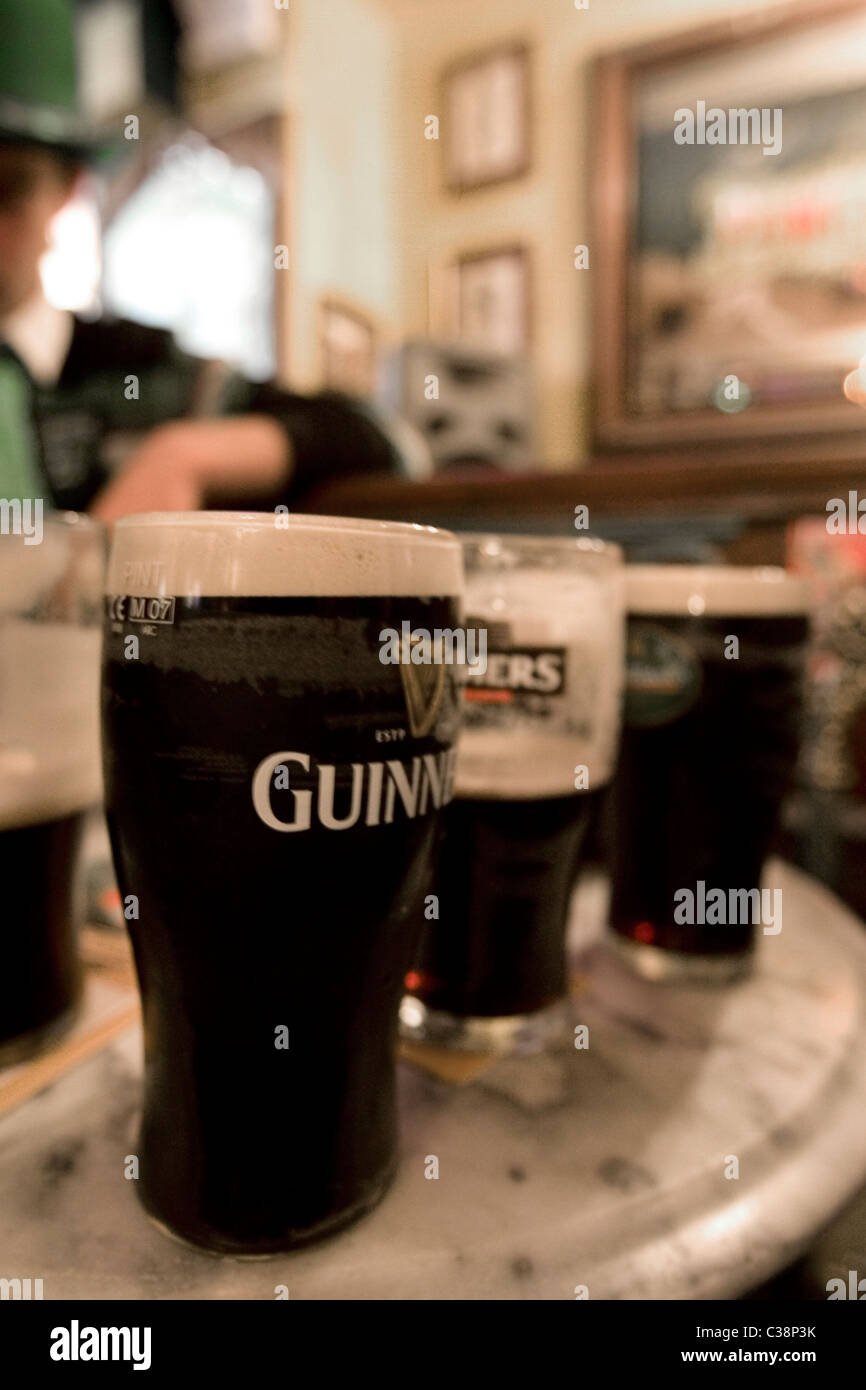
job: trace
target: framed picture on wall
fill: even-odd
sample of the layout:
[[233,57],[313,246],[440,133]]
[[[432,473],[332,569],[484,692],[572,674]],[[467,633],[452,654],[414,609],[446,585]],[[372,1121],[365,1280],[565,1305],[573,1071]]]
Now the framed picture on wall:
[[866,9],[861,0],[796,0],[742,22],[732,19],[603,56],[596,65],[594,88],[594,336],[597,447],[603,451],[759,441],[763,457],[862,428],[862,416],[842,398],[841,381],[866,350]]
[[461,60],[447,69],[442,77],[443,143],[445,183],[450,190],[458,193],[515,178],[525,173],[530,165],[529,47],[524,44],[509,44]]
[[183,59],[187,69],[195,71],[210,70],[268,53],[280,42],[280,17],[278,8],[265,0],[175,0],[175,6],[181,26]]
[[320,336],[323,383],[325,387],[359,396],[370,396],[375,389],[377,370],[377,333],[373,321],[360,310],[337,297],[327,296],[320,303]]
[[466,253],[458,256],[454,264],[455,333],[459,340],[476,347],[505,354],[519,353],[527,349],[530,336],[530,291],[528,250],[521,245]]

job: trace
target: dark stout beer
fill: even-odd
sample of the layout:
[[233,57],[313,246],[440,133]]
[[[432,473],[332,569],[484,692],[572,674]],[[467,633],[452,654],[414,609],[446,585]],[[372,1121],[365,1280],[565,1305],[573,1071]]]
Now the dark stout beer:
[[[446,534],[407,526],[298,517],[283,531],[271,516],[196,515],[131,519],[119,525],[110,571],[104,670],[104,753],[108,817],[121,891],[138,899],[129,924],[143,1001],[146,1067],[138,1192],[158,1222],[193,1242],[226,1253],[261,1253],[302,1244],[346,1225],[380,1200],[395,1168],[394,1048],[402,979],[417,947],[439,807],[451,796],[458,708],[452,670],[384,664],[380,633],[387,628],[455,628],[461,579],[459,547]],[[130,636],[140,638],[138,657],[125,654]]]
[[794,777],[799,741],[804,647],[808,633],[803,584],[779,572],[646,566],[628,570],[629,605],[626,700],[619,762],[612,793],[611,926],[631,962],[649,976],[732,977],[746,966],[757,936],[764,906],[757,894],[782,801]]
[[23,1061],[72,1022],[81,991],[82,975],[77,943],[82,901],[78,876],[79,850],[86,809],[99,802],[98,697],[99,643],[97,599],[101,585],[101,536],[99,528],[83,520],[67,517],[46,519],[41,544],[29,546],[19,536],[0,536],[0,879],[3,895],[3,967],[0,973],[0,1063]]
[[562,1000],[567,988],[563,930],[574,879],[574,867],[586,829],[590,809],[588,794],[573,793],[565,796],[514,801],[457,797],[448,808],[438,876],[439,919],[429,931],[421,965],[408,984],[429,1009],[462,1017],[499,1018],[533,1014]]
[[7,1063],[30,1055],[43,1034],[65,1023],[81,992],[81,972],[76,941],[75,881],[84,817],[81,813],[53,821],[0,832],[0,874],[4,895],[4,960],[0,983],[0,1054]]
[[623,613],[618,550],[597,543],[465,537],[468,622],[487,632],[487,670],[467,673],[454,800],[446,813],[438,877],[438,917],[428,928],[417,967],[409,974],[401,1016],[404,1037],[481,1050],[535,1046],[560,1025],[567,984],[565,937],[568,909],[581,847],[597,792],[609,781],[615,752],[622,676]]

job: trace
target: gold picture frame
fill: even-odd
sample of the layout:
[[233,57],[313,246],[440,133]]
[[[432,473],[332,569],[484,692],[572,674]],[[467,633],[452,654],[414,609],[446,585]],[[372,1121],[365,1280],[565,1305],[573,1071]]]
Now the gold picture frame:
[[445,185],[452,193],[459,194],[516,179],[528,172],[531,164],[531,145],[530,46],[522,41],[499,45],[482,53],[462,58],[446,69],[441,80],[441,108],[443,112],[443,152]]

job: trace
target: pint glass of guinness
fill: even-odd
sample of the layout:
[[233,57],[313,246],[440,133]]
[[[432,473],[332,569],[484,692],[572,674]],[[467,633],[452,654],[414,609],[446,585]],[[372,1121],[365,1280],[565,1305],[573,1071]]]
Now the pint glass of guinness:
[[638,972],[650,979],[725,981],[747,972],[758,933],[777,934],[782,928],[780,891],[761,887],[761,875],[784,795],[794,776],[800,728],[803,662],[808,629],[808,590],[804,582],[776,569],[647,565],[626,569],[629,614],[624,721],[619,762],[611,797],[611,942]]
[[165,1230],[213,1251],[251,1256],[294,1247],[336,1231],[376,1205],[395,1172],[395,1049],[402,980],[417,948],[438,809],[450,798],[458,707],[454,669],[385,661],[384,632],[451,630],[460,617],[461,548],[449,534],[420,526],[321,517],[192,512],[125,517],[116,528],[107,584],[103,685],[104,759],[108,826],[143,999],[145,1080],[138,1191],[147,1211]]
[[467,666],[463,722],[458,751],[455,799],[446,813],[438,881],[438,918],[429,923],[419,962],[410,973],[401,1012],[403,1038],[474,1051],[530,1051],[561,1030],[567,1010],[566,925],[577,860],[595,798],[611,778],[619,728],[624,642],[624,603],[621,556],[618,548],[596,540],[464,535],[467,631],[485,635],[486,661]]
[[71,514],[51,514],[28,534],[0,533],[0,879],[3,895],[3,963],[0,972],[0,1063],[18,1062],[34,1054],[72,1023],[82,984],[76,937],[83,897],[78,890],[78,852],[86,811],[101,800],[98,707],[100,616],[105,541],[100,526]]

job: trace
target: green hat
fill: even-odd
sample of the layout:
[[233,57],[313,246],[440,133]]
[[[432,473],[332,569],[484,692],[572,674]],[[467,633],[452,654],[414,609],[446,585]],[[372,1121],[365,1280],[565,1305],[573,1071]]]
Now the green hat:
[[2,0],[0,11],[0,141],[36,143],[83,156],[96,153],[103,144],[93,124],[79,111],[76,96],[75,0]]

